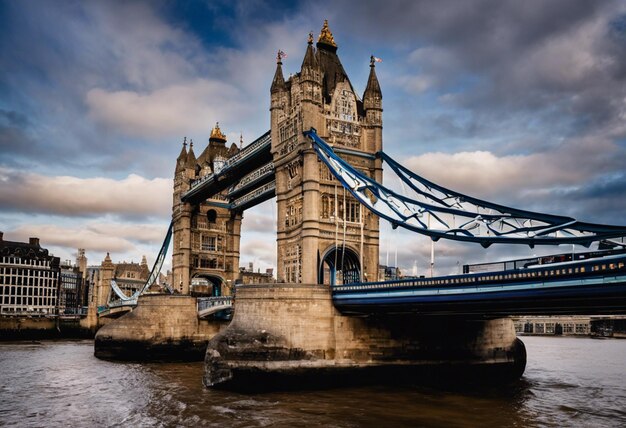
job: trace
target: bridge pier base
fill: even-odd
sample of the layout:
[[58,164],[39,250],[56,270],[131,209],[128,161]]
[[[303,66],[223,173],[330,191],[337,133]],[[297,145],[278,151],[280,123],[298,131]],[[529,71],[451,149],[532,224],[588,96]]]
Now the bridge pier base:
[[109,359],[145,361],[152,360],[171,360],[200,361],[204,356],[208,340],[226,326],[228,322],[216,320],[198,320],[196,298],[184,295],[147,295],[139,296],[137,307],[131,312],[111,321],[99,329],[95,337],[95,357]]
[[314,387],[319,385],[389,381],[394,383],[403,382],[465,382],[471,380],[483,383],[500,383],[519,378],[523,373],[526,361],[525,347],[515,334],[513,322],[508,318],[485,320],[443,316],[433,317],[422,317],[415,315],[380,315],[364,317],[351,317],[340,314],[333,306],[329,288],[325,286],[294,284],[245,285],[237,288],[233,322],[228,327],[210,340],[205,357],[205,385],[248,389],[293,387],[300,388]]

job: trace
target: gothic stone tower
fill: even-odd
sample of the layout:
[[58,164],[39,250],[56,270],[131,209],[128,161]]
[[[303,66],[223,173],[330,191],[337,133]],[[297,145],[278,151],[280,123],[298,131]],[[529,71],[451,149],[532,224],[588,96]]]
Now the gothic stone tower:
[[302,132],[314,127],[320,136],[333,145],[336,151],[347,161],[378,181],[382,180],[382,163],[371,155],[382,149],[382,93],[376,76],[373,56],[370,66],[370,74],[362,100],[356,93],[337,55],[337,46],[325,20],[315,49],[310,35],[300,72],[285,81],[282,71],[281,52],[277,59],[277,67],[271,87],[271,128],[272,150],[276,173],[276,186],[278,222],[277,251],[277,280],[293,283],[330,283],[360,280],[376,280],[379,254],[379,219],[370,213],[348,194],[317,156]]
[[182,294],[203,295],[229,295],[239,271],[239,253],[240,249],[241,213],[233,212],[223,206],[226,199],[223,195],[219,194],[202,203],[195,205],[181,201],[181,195],[190,189],[192,182],[219,169],[225,160],[239,151],[234,143],[227,149],[226,138],[217,124],[211,133],[208,145],[197,159],[194,153],[192,141],[188,152],[185,141],[176,163],[173,198],[173,287]]

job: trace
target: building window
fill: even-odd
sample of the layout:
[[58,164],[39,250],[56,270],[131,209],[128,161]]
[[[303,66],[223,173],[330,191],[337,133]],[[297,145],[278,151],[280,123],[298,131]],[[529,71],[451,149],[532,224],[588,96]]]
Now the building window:
[[217,249],[216,240],[217,242],[216,237],[212,236],[203,236],[202,239],[202,250],[207,251],[216,251]]

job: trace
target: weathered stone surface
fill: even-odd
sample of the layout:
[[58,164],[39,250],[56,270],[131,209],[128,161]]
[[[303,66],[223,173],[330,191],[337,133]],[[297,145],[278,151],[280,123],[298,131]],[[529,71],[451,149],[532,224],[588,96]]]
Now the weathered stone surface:
[[110,359],[149,360],[201,360],[204,356],[208,340],[228,324],[223,321],[215,321],[199,320],[197,316],[196,300],[194,297],[178,295],[145,295],[140,297],[137,307],[131,312],[103,326],[95,336],[95,357]]
[[251,382],[261,382],[265,376],[275,384],[291,375],[296,383],[303,379],[319,381],[324,378],[329,380],[348,379],[356,380],[385,378],[399,372],[416,380],[429,375],[475,377],[483,382],[495,378],[502,381],[517,378],[523,373],[526,357],[524,346],[516,337],[512,321],[508,319],[479,320],[456,317],[423,317],[416,315],[395,315],[364,317],[351,317],[342,315],[333,307],[329,287],[316,285],[273,285],[238,286],[233,320],[228,328],[209,341],[206,358],[205,385],[230,384],[241,386]]
[[48,339],[71,338],[91,338],[95,335],[95,330],[83,326],[79,319],[67,319],[45,318],[18,316],[0,316],[0,341],[5,340],[29,340]]

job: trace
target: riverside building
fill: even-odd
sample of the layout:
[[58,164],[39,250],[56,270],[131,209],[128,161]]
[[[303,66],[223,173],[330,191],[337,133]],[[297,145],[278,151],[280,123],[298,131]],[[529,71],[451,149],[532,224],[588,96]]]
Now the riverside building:
[[48,250],[41,247],[38,238],[30,238],[28,243],[7,241],[2,238],[4,233],[0,232],[0,314],[7,315],[57,315],[60,278],[60,259],[49,254]]

